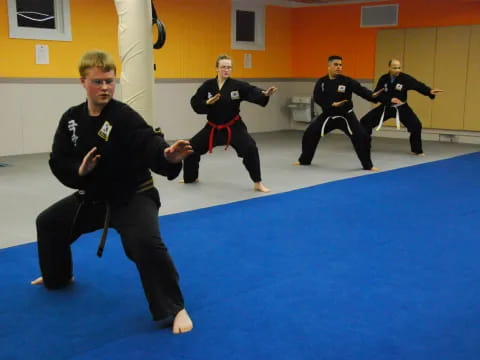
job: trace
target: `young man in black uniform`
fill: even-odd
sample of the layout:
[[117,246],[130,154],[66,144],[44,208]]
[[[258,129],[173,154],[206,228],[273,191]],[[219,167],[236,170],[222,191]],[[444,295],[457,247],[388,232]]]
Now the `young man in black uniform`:
[[352,92],[371,102],[376,102],[375,98],[379,93],[373,93],[355,80],[349,77],[342,75],[343,68],[342,57],[338,56],[330,56],[328,59],[328,74],[317,81],[314,90],[313,98],[316,103],[320,105],[322,109],[322,113],[308,126],[303,135],[302,142],[302,152],[298,160],[294,165],[310,165],[316,149],[321,137],[335,129],[341,129],[351,140],[355,150],[364,170],[379,171],[374,167],[370,156],[369,137],[360,124],[353,110]]
[[411,76],[401,72],[401,62],[396,59],[392,59],[388,62],[389,70],[387,74],[382,75],[378,81],[374,91],[378,91],[383,89],[383,93],[379,98],[383,106],[379,106],[373,109],[363,116],[360,121],[370,136],[373,128],[380,129],[384,121],[392,118],[396,118],[396,125],[399,130],[401,121],[410,133],[410,139],[411,152],[419,156],[424,156],[422,145],[421,136],[422,124],[407,102],[407,91],[414,90],[434,100],[436,94],[443,91],[439,89],[432,89],[423,83],[417,80]]
[[216,62],[217,77],[204,82],[191,99],[191,105],[194,111],[199,114],[207,114],[207,123],[190,141],[194,153],[184,160],[184,183],[192,183],[198,181],[198,177],[200,157],[208,151],[212,152],[213,147],[220,145],[231,145],[236,151],[238,156],[243,158],[243,163],[249,173],[250,177],[254,183],[254,189],[263,192],[270,191],[262,183],[258,150],[254,139],[248,134],[246,126],[239,114],[241,101],[246,101],[263,106],[267,105],[270,96],[278,90],[274,87],[263,90],[248,83],[231,78],[232,64],[231,58],[226,55],[220,55]]
[[183,297],[178,284],[178,274],[160,235],[158,221],[158,212],[160,200],[149,169],[173,180],[181,171],[181,161],[192,152],[188,141],[180,140],[171,146],[145,122],[141,116],[126,104],[113,99],[116,69],[113,59],[109,54],[99,51],[91,51],[83,55],[79,64],[81,82],[86,91],[87,100],[82,104],[72,107],[64,113],[55,134],[49,165],[54,175],[65,185],[79,190],[54,204],[42,212],[36,219],[40,268],[42,276],[32,282],[33,285],[43,284],[49,289],[61,289],[73,282],[72,256],[70,246],[81,234],[103,228],[102,240],[97,254],[101,256],[108,226],[115,228],[120,235],[126,255],[136,264],[148,302],[154,320],[173,319],[173,333],[189,332],[194,327],[184,307]]

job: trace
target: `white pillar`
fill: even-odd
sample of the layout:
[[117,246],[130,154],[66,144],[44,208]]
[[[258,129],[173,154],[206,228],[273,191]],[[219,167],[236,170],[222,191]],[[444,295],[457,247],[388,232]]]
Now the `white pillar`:
[[122,100],[142,115],[149,124],[153,125],[153,92],[154,80],[153,57],[152,22],[152,17],[151,0],[114,0],[119,19],[118,32],[119,53],[122,64],[122,71],[120,77]]

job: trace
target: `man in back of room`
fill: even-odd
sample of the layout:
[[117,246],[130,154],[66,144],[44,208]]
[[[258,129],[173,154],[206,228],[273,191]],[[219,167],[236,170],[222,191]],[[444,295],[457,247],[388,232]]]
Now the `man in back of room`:
[[355,80],[349,77],[342,75],[343,69],[343,61],[341,56],[332,55],[328,59],[328,74],[318,80],[315,85],[313,97],[315,102],[320,105],[322,109],[322,113],[308,126],[303,135],[302,142],[302,152],[298,160],[294,165],[310,165],[321,137],[335,129],[340,129],[349,137],[351,141],[364,170],[374,171],[378,171],[378,168],[374,167],[370,157],[369,136],[360,124],[353,110],[352,94],[354,93],[367,100],[372,102],[376,102],[375,98],[379,93],[373,93]]
[[401,62],[397,59],[392,59],[388,62],[389,70],[387,74],[382,75],[378,81],[374,91],[381,91],[383,88],[383,93],[379,98],[383,106],[379,106],[373,109],[363,116],[360,121],[370,136],[374,127],[379,131],[383,122],[391,118],[395,118],[397,128],[400,128],[400,122],[403,123],[410,133],[409,141],[412,153],[419,156],[424,156],[421,137],[422,125],[419,119],[407,102],[407,91],[414,90],[423,95],[427,96],[431,99],[435,99],[435,95],[443,91],[439,89],[433,89],[409,75],[401,72]]

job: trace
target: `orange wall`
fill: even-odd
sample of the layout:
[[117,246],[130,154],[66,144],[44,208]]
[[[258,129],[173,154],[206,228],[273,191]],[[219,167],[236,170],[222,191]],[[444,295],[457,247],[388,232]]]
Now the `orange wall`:
[[[2,51],[0,58],[0,77],[52,78],[67,78],[78,77],[77,62],[82,53],[93,48],[101,48],[115,55],[118,53],[116,40],[117,32],[117,17],[113,1],[95,0],[71,0],[70,5],[73,42],[17,39],[10,39],[8,33],[8,20],[7,1],[0,1],[0,44]],[[48,44],[50,64],[46,65],[35,65],[35,44]]]
[[[155,0],[157,12],[167,29],[167,40],[163,49],[155,51],[156,77],[163,78],[202,78],[215,76],[215,58],[222,53],[228,53],[233,57],[235,66],[233,75],[237,77],[291,77],[291,40],[290,23],[291,11],[287,8],[268,6],[266,10],[266,51],[248,51],[252,56],[253,69],[243,69],[243,56],[246,51],[230,50],[230,33],[231,13],[230,0]],[[101,48],[117,56],[117,25],[118,21],[113,0],[70,0],[72,42],[13,39],[8,38],[8,14],[6,1],[0,1],[0,44],[2,51],[0,58],[0,77],[53,78],[78,78],[76,66],[79,57],[85,51],[94,48]],[[48,44],[50,53],[50,65],[35,65],[34,44]]]
[[[291,10],[287,8],[267,6],[266,11],[266,16],[265,43],[266,44],[265,51],[260,51],[252,52],[252,61],[254,69],[242,69],[242,77],[266,78],[271,77],[290,78],[292,75],[291,43],[292,45],[291,26]],[[245,52],[237,50],[232,53],[242,59]]]
[[[377,28],[359,28],[360,4],[299,8],[266,7],[266,51],[242,51],[230,49],[230,37],[231,9],[229,0],[154,0],[159,15],[167,29],[167,41],[163,49],[155,52],[156,78],[203,78],[213,76],[215,57],[221,53],[228,53],[233,57],[235,66],[233,76],[238,77],[261,78],[318,77],[326,72],[326,57],[332,53],[344,56],[345,72],[353,77],[370,79],[374,77],[375,48]],[[8,38],[8,18],[6,1],[0,1],[0,44],[2,51],[0,58],[0,77],[53,78],[73,78],[78,76],[76,66],[79,56],[88,49],[101,48],[117,55],[117,17],[113,0],[70,0],[73,42],[12,39]],[[480,2],[476,0],[398,0],[385,3],[399,3],[399,27],[425,27],[470,24],[480,24]],[[36,65],[34,62],[34,44],[49,44],[50,65]],[[243,55],[247,52],[252,54],[253,69],[243,69]]]
[[[297,8],[292,11],[292,77],[319,77],[326,73],[326,60],[329,55],[334,54],[342,55],[344,59],[344,72],[350,76],[362,79],[374,79],[376,35],[379,28],[360,28],[361,4],[349,4],[324,7]],[[480,24],[480,2],[475,0],[400,0],[378,3],[380,4],[395,3],[399,5],[399,28]]]
[[[231,37],[231,12],[230,1],[220,0],[199,1],[195,0],[171,0],[167,1],[157,1],[157,13],[164,23],[167,30],[167,41],[163,49],[155,52],[155,61],[157,65],[156,77],[171,78],[200,78],[211,77],[215,75],[215,61],[218,54],[226,53],[233,57],[235,77],[291,77],[291,64],[290,51],[291,41],[290,20],[291,14],[288,8],[270,6],[266,7],[265,51],[254,51],[234,50],[230,49]],[[252,69],[243,69],[243,55],[249,52],[252,56]]]

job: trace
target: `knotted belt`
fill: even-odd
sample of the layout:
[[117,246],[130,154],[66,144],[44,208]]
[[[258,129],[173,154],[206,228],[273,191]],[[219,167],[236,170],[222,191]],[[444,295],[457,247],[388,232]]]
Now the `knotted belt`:
[[[407,103],[403,103],[401,104],[389,105],[391,107],[395,108],[396,112],[395,120],[396,122],[396,128],[399,129],[400,129],[400,117],[398,107],[402,106],[403,105]],[[387,105],[385,105],[379,122],[376,129],[377,131],[380,130],[383,124],[385,113],[387,106]]]
[[[102,257],[103,251],[105,246],[110,222],[111,212],[111,208],[109,202],[105,201],[105,206],[106,210],[103,229],[100,241],[97,252],[97,257]],[[150,179],[144,182],[138,186],[136,192],[137,194],[152,189],[154,186],[152,177]],[[76,216],[78,216],[79,209]]]
[[[323,137],[327,122],[331,119],[335,119],[340,118],[344,119],[348,130],[351,136],[353,133],[350,127],[347,119],[343,116],[339,115],[334,115],[336,116],[328,116],[322,126],[321,133],[321,137]],[[350,109],[347,113],[351,113],[353,110],[354,109]]]
[[233,119],[228,122],[227,123],[218,125],[208,120],[208,124],[212,127],[211,128],[209,136],[208,153],[212,153],[213,149],[214,137],[215,131],[218,130],[226,129],[227,131],[227,141],[225,149],[226,151],[231,141],[232,132],[230,127],[237,121],[240,119],[240,115],[238,113]]

